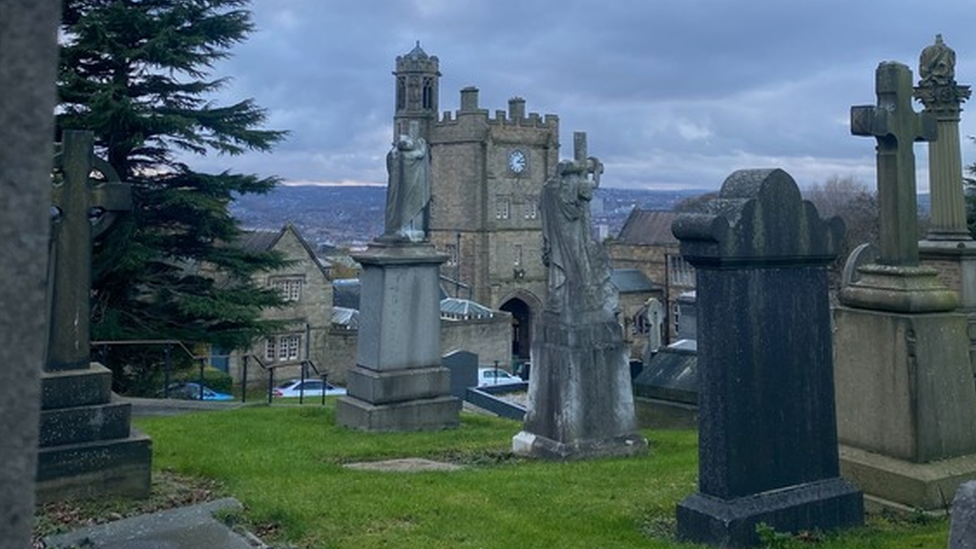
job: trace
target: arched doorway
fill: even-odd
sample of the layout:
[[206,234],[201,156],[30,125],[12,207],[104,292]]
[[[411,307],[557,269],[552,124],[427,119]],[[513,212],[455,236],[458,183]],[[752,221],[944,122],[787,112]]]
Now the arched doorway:
[[498,308],[503,311],[508,312],[512,315],[512,357],[520,362],[525,362],[530,359],[531,343],[531,336],[532,312],[530,306],[524,301],[517,297],[507,300]]

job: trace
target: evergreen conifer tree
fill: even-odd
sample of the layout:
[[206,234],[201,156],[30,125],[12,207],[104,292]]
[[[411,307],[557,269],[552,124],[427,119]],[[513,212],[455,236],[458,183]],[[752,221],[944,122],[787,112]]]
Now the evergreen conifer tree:
[[278,254],[248,251],[232,246],[241,229],[227,208],[236,194],[269,192],[278,182],[277,178],[224,172],[215,174],[195,172],[182,158],[211,153],[234,155],[249,151],[269,151],[287,132],[262,129],[266,113],[250,99],[228,106],[215,106],[207,97],[226,83],[226,79],[209,77],[215,62],[228,56],[232,46],[243,41],[253,29],[247,0],[65,0],[63,4],[57,129],[84,129],[94,131],[97,153],[107,159],[123,180],[132,184],[133,210],[120,216],[96,246],[93,262],[92,338],[97,339],[177,339],[189,344],[209,343],[224,349],[244,349],[257,337],[277,327],[260,319],[261,310],[282,303],[275,292],[252,283],[253,274],[283,266]]

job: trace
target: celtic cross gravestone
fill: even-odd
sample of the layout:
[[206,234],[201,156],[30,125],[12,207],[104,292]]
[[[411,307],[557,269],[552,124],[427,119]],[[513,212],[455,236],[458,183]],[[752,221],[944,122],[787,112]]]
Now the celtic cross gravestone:
[[[93,135],[89,132],[66,130],[63,137],[62,150],[55,156],[55,167],[61,175],[53,184],[51,275],[53,281],[49,349],[47,369],[51,371],[88,368],[90,361],[90,332],[89,327],[91,275],[91,255],[92,239],[106,229],[114,212],[129,210],[131,203],[130,186],[120,182],[112,166],[93,156]],[[89,177],[94,169],[102,173],[107,180],[99,182]]]

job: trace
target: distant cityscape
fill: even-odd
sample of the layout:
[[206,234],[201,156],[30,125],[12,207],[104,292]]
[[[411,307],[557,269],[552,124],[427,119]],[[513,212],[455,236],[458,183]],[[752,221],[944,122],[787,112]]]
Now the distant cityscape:
[[[278,229],[290,222],[298,229],[306,240],[321,252],[325,252],[330,248],[360,248],[382,232],[386,191],[385,187],[371,186],[289,186],[281,185],[267,195],[246,195],[238,198],[231,206],[231,211],[246,229]],[[591,207],[594,226],[598,239],[617,235],[633,207],[657,210],[670,210],[683,199],[704,193],[699,190],[634,190],[599,188]]]

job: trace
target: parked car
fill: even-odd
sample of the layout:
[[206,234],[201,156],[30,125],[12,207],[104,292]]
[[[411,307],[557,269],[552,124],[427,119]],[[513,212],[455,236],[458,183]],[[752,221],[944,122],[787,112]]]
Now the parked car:
[[318,396],[322,396],[324,387],[326,396],[340,396],[346,394],[346,389],[329,384],[317,379],[292,379],[281,384],[276,387],[273,392],[274,396],[279,397],[299,397],[302,393],[305,397]]
[[[201,400],[201,385],[196,382],[177,382],[169,385],[165,394],[170,398],[190,400]],[[202,386],[202,400],[211,401],[230,401],[236,398],[232,395],[215,391],[206,386]]]
[[488,368],[478,368],[478,386],[510,384],[511,383],[519,383],[523,381],[521,378],[517,377],[502,369]]

